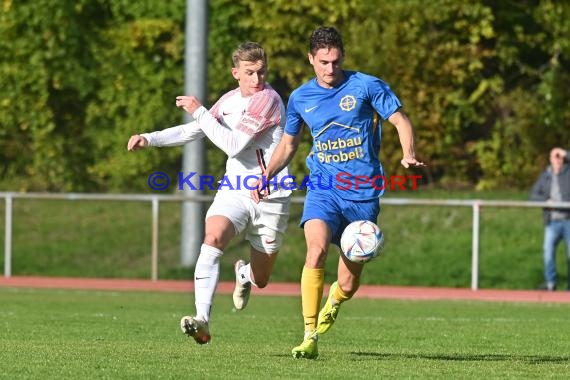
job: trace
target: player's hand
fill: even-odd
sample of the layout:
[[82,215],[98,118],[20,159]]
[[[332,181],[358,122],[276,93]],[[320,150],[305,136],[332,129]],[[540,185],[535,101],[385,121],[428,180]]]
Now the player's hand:
[[414,157],[405,157],[401,160],[401,164],[406,168],[413,167],[424,167],[427,165],[426,164],[420,161],[419,161]]
[[130,137],[130,138],[127,145],[127,150],[130,151],[139,150],[144,148],[148,146],[148,141],[143,137],[139,135],[134,135]]
[[261,199],[266,198],[267,196],[265,189],[263,187],[263,182],[261,178],[252,183],[252,190],[250,190],[251,196],[255,203],[259,203]]
[[176,106],[183,109],[187,112],[191,114],[195,112],[198,108],[202,106],[201,102],[194,96],[177,96],[176,101]]

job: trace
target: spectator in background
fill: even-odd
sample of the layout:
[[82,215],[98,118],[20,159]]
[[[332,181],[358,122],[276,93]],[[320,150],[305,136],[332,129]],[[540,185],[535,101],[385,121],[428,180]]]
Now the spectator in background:
[[[544,271],[544,277],[545,281],[539,288],[550,292],[556,290],[557,284],[556,259],[556,248],[559,242],[563,239],[566,245],[568,282],[567,289],[570,290],[570,209],[550,208],[544,208],[544,224],[545,222],[543,249]],[[570,202],[570,167],[568,164],[569,151],[559,148],[553,148],[550,153],[550,166],[539,176],[532,189],[531,196],[531,200],[536,201],[561,202]]]

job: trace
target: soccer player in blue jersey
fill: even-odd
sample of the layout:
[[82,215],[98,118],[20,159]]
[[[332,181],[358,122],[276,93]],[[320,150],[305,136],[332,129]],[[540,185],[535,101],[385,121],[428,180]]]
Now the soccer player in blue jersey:
[[[324,268],[330,242],[338,246],[342,232],[349,223],[358,220],[369,220],[376,223],[379,212],[379,199],[385,186],[383,169],[378,157],[381,139],[381,119],[387,120],[396,127],[403,153],[401,163],[405,168],[425,166],[415,158],[413,127],[399,100],[386,83],[375,77],[358,72],[343,70],[344,49],[341,35],[334,27],[318,27],[310,37],[308,58],[317,76],[293,91],[288,102],[285,132],[264,173],[269,180],[291,161],[299,145],[302,126],[306,125],[313,139],[313,146],[306,160],[310,173],[309,179],[314,186],[309,186],[300,225],[304,228],[307,250],[301,279],[302,309],[305,333],[303,342],[291,351],[295,358],[315,359],[318,355],[317,342],[319,335],[327,332],[335,321],[341,304],[353,297],[359,286],[363,265],[349,261],[344,255],[340,254],[337,279],[331,286],[324,307],[319,311],[324,285]],[[254,200],[263,202],[263,184],[260,180],[258,189],[251,192]]]

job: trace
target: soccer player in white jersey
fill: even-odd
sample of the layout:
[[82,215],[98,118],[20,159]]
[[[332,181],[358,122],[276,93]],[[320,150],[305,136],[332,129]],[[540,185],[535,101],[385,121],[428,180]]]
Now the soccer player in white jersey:
[[[287,120],[283,137],[268,165],[265,175],[270,179],[289,163],[296,151],[300,140],[302,126],[306,125],[313,139],[313,147],[306,160],[312,184],[332,183],[324,189],[320,186],[308,187],[301,224],[304,229],[307,248],[305,264],[302,272],[301,281],[302,310],[305,334],[302,344],[293,348],[292,353],[295,358],[315,359],[318,355],[317,344],[318,336],[327,332],[336,320],[341,304],[353,297],[359,286],[363,265],[349,261],[342,253],[338,259],[337,280],[332,283],[324,307],[319,311],[324,285],[324,268],[330,243],[338,246],[343,229],[353,221],[368,220],[376,223],[380,211],[379,200],[385,186],[382,166],[379,159],[381,136],[381,126],[380,119],[387,120],[396,127],[402,148],[403,157],[401,162],[404,167],[419,167],[425,165],[415,158],[413,129],[410,121],[402,109],[400,101],[385,82],[375,77],[354,71],[343,70],[344,49],[341,36],[336,29],[329,27],[319,27],[311,34],[308,57],[316,76],[291,93],[287,108]],[[260,198],[259,191],[251,190],[255,200]]]
[[264,50],[258,43],[246,42],[239,46],[232,56],[234,66],[231,71],[239,86],[225,94],[208,111],[195,96],[177,96],[176,105],[192,115],[195,121],[155,132],[131,136],[126,147],[130,151],[150,146],[164,147],[180,145],[206,136],[228,156],[224,178],[206,215],[204,239],[195,268],[194,279],[196,315],[181,318],[181,330],[200,344],[208,343],[211,339],[209,324],[212,304],[219,277],[219,261],[224,249],[233,237],[243,232],[251,247],[249,264],[240,259],[235,264],[236,285],[233,296],[234,305],[237,310],[243,309],[248,301],[252,285],[262,288],[267,285],[274,266],[287,224],[289,213],[291,190],[278,185],[289,177],[288,169],[284,168],[278,175],[279,179],[266,186],[268,197],[266,201],[259,203],[253,201],[250,192],[253,185],[262,175],[282,135],[285,121],[285,108],[280,96],[265,80],[267,72],[267,58]]

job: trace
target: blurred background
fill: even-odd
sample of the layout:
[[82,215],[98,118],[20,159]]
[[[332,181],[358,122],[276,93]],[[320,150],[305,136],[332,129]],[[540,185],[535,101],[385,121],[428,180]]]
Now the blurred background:
[[[345,69],[362,71],[383,78],[399,96],[416,129],[418,156],[430,165],[421,173],[420,191],[386,195],[464,198],[526,199],[529,188],[548,161],[548,151],[555,146],[570,147],[570,3],[565,1],[457,1],[277,0],[270,1],[214,0],[208,1],[207,107],[236,84],[230,73],[231,53],[241,41],[259,41],[269,54],[269,81],[286,101],[293,89],[314,75],[306,57],[309,34],[318,25],[333,25],[343,33],[346,53]],[[183,148],[155,149],[128,155],[126,148],[128,136],[181,124],[183,116],[173,99],[184,92],[185,0],[47,0],[0,1],[0,191],[115,193],[153,193],[146,180],[151,172],[162,170],[174,178],[181,169]],[[27,274],[147,277],[148,273],[149,207],[129,204],[22,200],[14,203],[14,274]],[[386,260],[366,281],[399,284],[469,286],[470,214],[469,210],[385,207],[380,224],[387,231]],[[490,220],[482,223],[483,232],[495,233],[481,244],[489,262],[482,261],[482,286],[532,288],[541,278],[542,223],[539,209],[487,213]],[[179,204],[161,207],[161,276],[191,278],[191,272],[178,266],[180,225]],[[304,252],[302,237],[296,226],[299,210],[293,212],[288,246],[293,269],[285,274],[276,269],[276,279],[297,281]],[[394,127],[384,126],[381,157],[388,175],[407,174],[399,164],[401,154]],[[206,149],[206,172],[219,178],[223,174],[226,157],[219,149]],[[312,141],[307,133],[292,166],[294,175],[306,175],[304,160]],[[247,250],[238,240],[227,252],[224,273],[232,278],[231,262]],[[506,271],[514,262],[523,266],[520,271]],[[419,224],[422,228],[406,229],[410,224]]]

